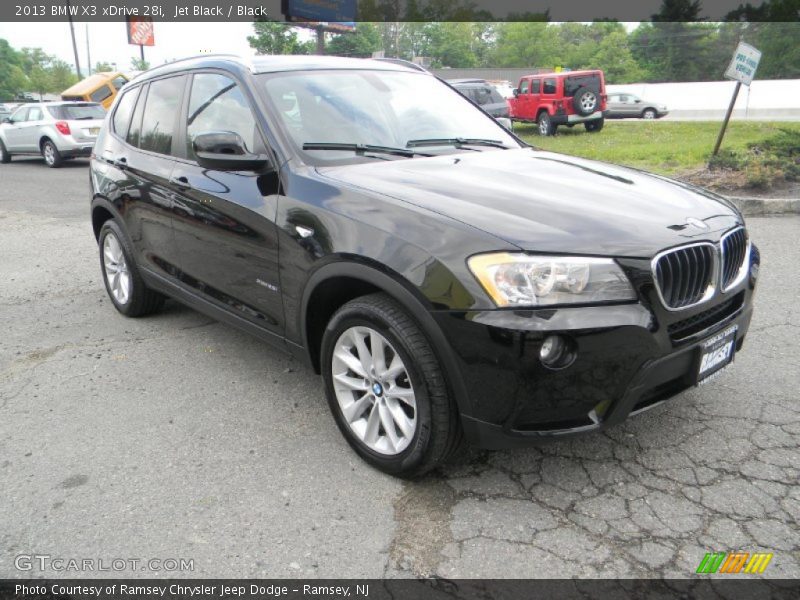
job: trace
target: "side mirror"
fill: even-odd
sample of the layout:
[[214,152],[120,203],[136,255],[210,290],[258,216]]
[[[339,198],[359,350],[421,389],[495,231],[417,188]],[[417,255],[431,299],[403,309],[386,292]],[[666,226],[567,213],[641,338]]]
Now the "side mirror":
[[238,133],[226,131],[202,132],[193,137],[192,146],[199,165],[204,168],[216,170],[243,171],[257,171],[266,167],[270,162],[268,156],[250,153],[247,149],[243,139]]
[[2,119],[2,123],[7,124],[12,124],[12,122],[10,118],[8,117]]
[[513,88],[512,92],[514,97],[517,97],[519,94],[519,89],[517,88]]
[[641,103],[642,101],[641,99],[637,98],[633,101],[636,103]]

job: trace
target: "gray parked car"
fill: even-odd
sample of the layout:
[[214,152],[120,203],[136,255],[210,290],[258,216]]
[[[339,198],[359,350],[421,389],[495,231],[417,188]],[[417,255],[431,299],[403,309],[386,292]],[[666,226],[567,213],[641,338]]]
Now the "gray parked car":
[[8,163],[13,155],[42,155],[47,165],[53,168],[61,166],[65,159],[83,156],[90,156],[96,139],[106,115],[105,111],[100,104],[83,102],[28,103],[18,108],[0,124],[0,163]]
[[501,95],[493,85],[486,81],[481,79],[455,79],[446,81],[462,94],[478,105],[487,113],[496,118],[509,118],[509,109],[508,102]]
[[608,93],[608,107],[609,113],[605,116],[608,118],[634,118],[653,119],[660,118],[668,114],[669,111],[665,105],[647,100],[642,99],[633,94],[627,93]]

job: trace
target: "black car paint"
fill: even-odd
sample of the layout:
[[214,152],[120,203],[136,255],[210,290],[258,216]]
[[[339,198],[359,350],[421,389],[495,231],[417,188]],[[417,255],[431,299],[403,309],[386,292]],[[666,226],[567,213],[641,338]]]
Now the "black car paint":
[[[270,110],[258,93],[250,70],[234,60],[208,58],[162,67],[129,84],[131,88],[158,77],[204,71],[221,72],[238,81],[250,102],[270,156],[271,167],[259,173],[209,172],[186,157],[186,139],[173,139],[173,158],[131,148],[104,126],[92,162],[92,215],[96,234],[103,219],[111,215],[123,222],[148,285],[293,353],[318,369],[319,322],[333,310],[324,300],[345,301],[353,293],[384,290],[405,306],[422,327],[436,351],[460,410],[466,435],[483,446],[500,447],[552,435],[595,429],[623,420],[650,391],[675,379],[668,395],[693,384],[687,374],[698,339],[735,322],[739,346],[750,322],[754,282],[748,281],[704,305],[678,313],[665,310],[656,296],[649,261],[658,251],[698,239],[714,241],[743,221],[734,207],[713,194],[635,170],[531,149],[468,151],[427,158],[399,159],[330,167],[305,166],[270,124]],[[467,268],[466,258],[484,251],[518,251],[616,257],[637,291],[637,302],[601,306],[559,307],[521,310],[497,309]],[[738,310],[691,337],[677,341],[669,337],[668,326],[741,293]],[[538,348],[547,332],[566,333],[579,349],[575,363],[562,371],[549,370],[538,361]],[[693,230],[684,220],[691,216],[707,222],[709,231]],[[751,263],[760,260],[754,246]],[[403,70],[388,63],[381,68]]]

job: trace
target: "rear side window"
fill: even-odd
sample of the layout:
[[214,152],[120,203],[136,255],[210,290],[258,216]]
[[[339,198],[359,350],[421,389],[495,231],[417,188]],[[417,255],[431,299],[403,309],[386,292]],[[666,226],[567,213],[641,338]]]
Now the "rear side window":
[[138,145],[140,149],[167,155],[171,154],[177,119],[180,109],[180,104],[184,82],[183,77],[172,77],[152,82],[149,87],[142,122]]
[[54,118],[62,120],[89,120],[104,119],[106,114],[102,106],[98,104],[77,104],[75,105],[66,105],[48,106],[47,110]]
[[556,94],[556,79],[543,79],[543,94]]
[[564,83],[564,95],[568,97],[574,96],[578,89],[582,87],[585,87],[596,93],[601,93],[601,86],[599,73],[587,75],[573,76],[565,78]]
[[205,73],[194,75],[187,118],[187,147],[189,157],[194,157],[192,141],[196,134],[213,131],[227,131],[239,134],[244,141],[248,151],[253,152],[262,146],[256,123],[247,101],[236,82],[224,75]]
[[100,103],[108,98],[112,95],[112,91],[108,86],[104,85],[90,94],[90,99],[94,102]]
[[139,95],[143,101],[136,102],[136,106],[126,137],[126,142],[133,146],[138,146],[140,138],[142,121],[145,103],[144,99],[146,96],[146,87],[141,87]]
[[126,137],[130,124],[132,115],[136,104],[136,100],[139,94],[139,88],[128,91],[129,92],[123,94],[118,103],[113,118],[113,128],[115,133],[123,139]]
[[531,93],[534,94],[540,94],[541,80],[532,80],[532,84]]

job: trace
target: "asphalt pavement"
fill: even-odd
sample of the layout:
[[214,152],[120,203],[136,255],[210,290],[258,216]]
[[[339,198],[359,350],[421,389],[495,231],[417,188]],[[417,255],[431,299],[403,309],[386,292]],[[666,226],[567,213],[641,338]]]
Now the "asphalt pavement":
[[[16,160],[0,170],[0,578],[53,576],[306,577],[406,577],[425,574],[446,577],[691,577],[706,552],[743,550],[775,553],[763,577],[800,578],[800,487],[798,481],[800,426],[798,337],[800,333],[800,216],[749,218],[749,229],[763,256],[755,316],[749,336],[734,364],[715,382],[689,391],[607,432],[510,452],[472,451],[420,482],[401,482],[369,468],[349,449],[329,414],[319,377],[299,363],[238,331],[170,301],[161,314],[130,320],[116,314],[103,288],[89,216],[88,168],[83,159],[52,171],[36,159]],[[121,571],[54,571],[53,559],[94,559],[95,565],[126,564]],[[167,559],[191,561],[184,569]]]

